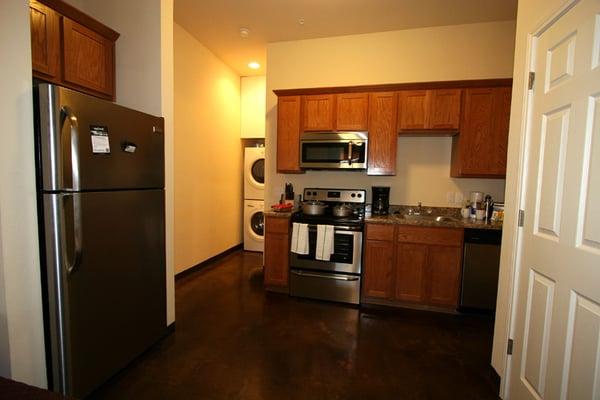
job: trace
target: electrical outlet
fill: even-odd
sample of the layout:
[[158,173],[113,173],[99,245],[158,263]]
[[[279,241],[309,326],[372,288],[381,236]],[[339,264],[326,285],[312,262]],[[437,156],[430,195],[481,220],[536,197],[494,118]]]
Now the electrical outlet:
[[447,192],[446,195],[446,199],[447,203],[451,204],[454,203],[455,199],[455,193],[453,192]]

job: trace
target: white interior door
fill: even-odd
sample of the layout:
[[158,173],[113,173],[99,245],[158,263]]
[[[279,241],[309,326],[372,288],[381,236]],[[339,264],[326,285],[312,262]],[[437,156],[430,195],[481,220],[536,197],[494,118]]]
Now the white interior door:
[[530,111],[531,118],[527,142],[527,164],[525,180],[525,223],[523,227],[516,314],[509,394],[509,399],[600,399],[600,109],[600,0],[581,0],[549,24],[533,42],[533,66],[536,74]]

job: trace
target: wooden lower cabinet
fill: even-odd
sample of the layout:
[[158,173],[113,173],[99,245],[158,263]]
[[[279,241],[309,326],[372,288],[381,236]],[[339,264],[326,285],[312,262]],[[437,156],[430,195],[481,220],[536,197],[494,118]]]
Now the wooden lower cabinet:
[[283,291],[287,291],[289,278],[290,230],[290,218],[280,217],[265,216],[265,223],[264,272],[264,284],[267,290]]
[[396,300],[420,303],[425,303],[427,298],[426,294],[427,284],[426,280],[427,256],[427,246],[414,244],[403,244],[399,243],[396,247],[395,278],[395,290],[394,297]]
[[[412,226],[367,224],[363,273],[363,301],[393,305],[413,305],[453,310],[457,308],[459,295],[463,237],[462,229],[420,227]],[[391,234],[395,240],[381,240],[383,230]]]
[[393,241],[366,240],[365,245],[365,264],[369,264],[369,268],[364,270],[363,295],[374,298],[386,299],[390,297],[392,292],[392,287],[391,283],[393,270],[394,246]]
[[436,246],[428,246],[427,262],[429,283],[429,292],[427,298],[429,304],[443,307],[456,308],[458,304],[459,291],[462,254],[462,247]]

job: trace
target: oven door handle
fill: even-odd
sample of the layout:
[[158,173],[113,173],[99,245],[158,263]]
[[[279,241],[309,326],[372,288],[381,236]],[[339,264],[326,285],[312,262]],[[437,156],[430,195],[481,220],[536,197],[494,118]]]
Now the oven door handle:
[[334,280],[347,281],[355,281],[359,280],[359,277],[348,276],[340,275],[320,274],[316,273],[310,273],[298,271],[291,271],[291,273],[300,276],[306,277],[321,278]]
[[[334,233],[337,234],[345,234],[350,235],[357,232],[361,232],[361,228],[356,228],[344,226],[335,226],[334,229]],[[312,231],[316,230],[317,229],[317,225],[308,225],[308,229]]]

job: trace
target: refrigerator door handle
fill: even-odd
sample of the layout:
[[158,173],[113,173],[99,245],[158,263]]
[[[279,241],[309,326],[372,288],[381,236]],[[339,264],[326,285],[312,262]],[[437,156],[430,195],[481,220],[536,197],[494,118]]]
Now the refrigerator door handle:
[[[73,227],[72,225],[73,233],[74,255],[73,260],[69,259],[67,250],[65,253],[66,267],[69,275],[73,273],[80,264],[82,253],[82,233],[81,210],[81,202],[79,194],[65,194],[64,197],[65,200],[70,197],[72,198],[73,208]],[[63,202],[63,208],[64,206],[65,202]]]
[[79,143],[78,120],[72,109],[68,106],[64,106],[61,108],[61,112],[66,118],[63,119],[68,120],[70,127],[69,135],[70,149],[72,184],[71,190],[76,191],[80,191],[79,168]]

